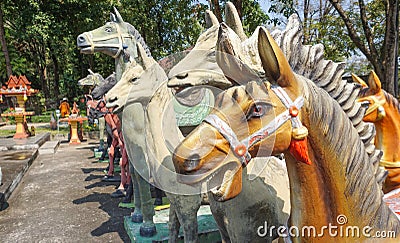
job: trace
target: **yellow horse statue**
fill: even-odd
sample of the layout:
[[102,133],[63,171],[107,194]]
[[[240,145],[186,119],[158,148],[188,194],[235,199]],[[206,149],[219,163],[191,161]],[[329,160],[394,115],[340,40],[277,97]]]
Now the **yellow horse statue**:
[[376,130],[375,144],[376,148],[383,151],[383,156],[380,161],[380,165],[385,167],[385,168],[389,173],[383,185],[384,192],[387,193],[395,189],[400,188],[400,122],[400,104],[398,100],[390,94],[381,88],[381,83],[378,77],[374,71],[371,71],[368,80],[368,84],[364,82],[361,78],[353,74],[352,75],[354,81],[361,84],[363,88],[360,93],[359,102],[368,102],[369,106],[363,119],[366,122],[370,122],[374,123]]

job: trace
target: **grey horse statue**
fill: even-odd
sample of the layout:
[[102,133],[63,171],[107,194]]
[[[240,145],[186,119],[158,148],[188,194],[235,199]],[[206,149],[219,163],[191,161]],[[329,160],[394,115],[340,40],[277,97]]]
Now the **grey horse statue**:
[[[106,91],[103,92],[105,93],[114,85],[116,81],[115,73],[109,75],[105,80],[100,73],[95,73],[90,69],[88,69],[89,74],[84,78],[78,80],[78,85],[91,87],[90,94],[97,100],[102,98],[101,95],[103,87],[103,84],[106,88]],[[99,123],[100,139],[100,144],[98,148],[99,151],[103,151],[103,153],[100,159],[102,161],[105,157],[107,148],[104,147],[104,131],[106,128],[104,117],[100,117],[98,118],[97,118]],[[88,116],[89,120],[89,124],[92,124],[94,121],[91,116]],[[107,86],[112,85],[111,87]],[[99,92],[100,90],[100,94],[98,94]]]
[[[144,40],[136,29],[128,23],[124,22],[123,18],[115,8],[115,14],[110,15],[111,21],[106,23],[105,25],[94,30],[80,34],[77,38],[77,45],[81,52],[85,54],[92,54],[95,52],[101,52],[114,58],[116,68],[115,72],[117,83],[120,79],[122,74],[131,63],[134,62],[137,55],[136,43],[141,43],[145,48],[147,55],[151,56],[150,52],[145,44]],[[145,144],[141,135],[143,131],[144,116],[142,107],[138,105],[129,107],[137,114],[128,121],[135,124],[134,131],[129,131],[138,134],[136,141],[125,140],[127,151],[132,151],[134,154],[128,154],[131,170],[131,176],[134,184],[138,185],[135,190],[140,196],[140,200],[135,200],[135,208],[132,214],[132,220],[138,223],[143,222],[140,228],[140,234],[143,236],[153,236],[156,232],[156,228],[153,221],[154,209],[150,192],[150,184],[139,175],[142,173],[137,173],[136,168],[132,167],[132,160],[137,160],[137,164],[146,164],[144,150],[137,144]],[[128,137],[124,128],[125,123],[121,116],[123,138]]]
[[101,74],[97,73],[95,73],[90,69],[88,69],[89,74],[85,77],[79,80],[78,81],[78,85],[83,86],[87,86],[94,87],[98,85],[103,82],[104,82],[104,79]]
[[[81,34],[77,40],[78,46],[83,53],[101,52],[113,57],[116,59],[116,81],[120,80],[123,72],[129,67],[135,66],[140,67],[138,57],[138,43],[142,47],[147,58],[151,58],[150,52],[146,44],[143,39],[134,27],[128,23],[124,22],[117,10],[115,10],[115,15],[111,14],[111,22],[106,23],[105,25],[95,30]],[[149,183],[140,176],[149,174],[146,161],[148,160],[146,152],[147,145],[145,139],[145,111],[140,103],[134,103],[124,107],[124,113],[119,113],[120,118],[122,118],[122,131],[126,146],[131,167],[135,167],[133,178],[139,178],[139,186],[134,189],[140,192],[141,201],[135,200],[135,210],[132,215],[132,220],[139,221],[142,214],[144,223],[141,228],[141,232],[151,232],[146,235],[151,235],[156,233],[153,221],[154,210],[149,192]],[[201,195],[189,196],[180,195],[175,197],[167,194],[171,204],[169,223],[169,238],[170,242],[176,242],[178,238],[179,229],[182,224],[185,240],[185,242],[198,242],[197,227],[197,210],[201,205]],[[123,114],[135,114],[128,116]],[[139,201],[142,204],[136,205]],[[192,201],[195,203],[188,203]]]

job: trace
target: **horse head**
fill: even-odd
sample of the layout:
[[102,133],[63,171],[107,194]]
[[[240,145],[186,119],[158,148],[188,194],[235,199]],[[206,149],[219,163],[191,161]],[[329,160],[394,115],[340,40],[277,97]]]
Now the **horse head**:
[[77,37],[77,45],[81,52],[85,54],[92,54],[95,52],[101,52],[106,54],[115,58],[121,54],[128,47],[130,43],[134,41],[134,36],[130,35],[128,29],[128,25],[124,21],[119,13],[116,8],[114,8],[115,14],[111,13],[110,18],[110,22],[108,22],[103,26],[91,31],[85,32],[81,34]]
[[81,79],[78,81],[78,85],[85,86],[95,86],[103,82],[104,82],[104,78],[98,73],[94,73],[92,70],[88,69],[89,73],[86,77]]
[[92,98],[99,100],[117,83],[116,74],[114,73],[110,75],[100,83],[92,90],[91,95],[94,97]]
[[[305,127],[299,127],[300,121],[294,123],[290,121],[301,114],[302,99],[300,95],[302,88],[279,47],[269,33],[263,28],[258,28],[258,49],[264,71],[269,81],[275,83],[272,87],[269,82],[257,82],[249,78],[243,79],[248,83],[244,86],[232,87],[219,95],[216,101],[217,106],[210,114],[192,133],[188,135],[174,151],[173,159],[179,180],[187,184],[196,184],[206,181],[213,186],[212,192],[216,200],[225,201],[238,195],[241,191],[242,177],[242,166],[246,166],[252,157],[278,154],[288,150],[293,139],[298,139],[293,137],[294,132],[300,128],[304,131]],[[230,43],[221,41],[220,46],[220,51],[226,54],[217,59],[219,64],[226,76],[234,78],[237,72],[234,67],[240,66],[244,72],[251,73],[250,68],[243,64],[239,65],[240,60],[233,58],[227,58],[227,49],[237,53],[232,45],[225,46]],[[301,136],[305,134],[296,133]]]
[[145,105],[147,104],[160,84],[167,79],[164,71],[152,57],[149,57],[141,44],[137,42],[138,62],[133,61],[123,74],[119,82],[111,89],[106,93],[105,99],[107,102],[107,107],[113,108],[113,112],[117,113],[122,110],[126,103],[134,103],[139,102]]
[[104,116],[107,112],[106,104],[104,100],[102,99],[97,100],[95,99],[90,95],[85,95],[86,101],[87,111],[87,115],[89,124],[93,124],[94,123],[94,119],[97,119]]
[[[172,88],[182,88],[201,85],[208,85],[224,89],[236,84],[230,80],[226,79],[216,61],[216,45],[219,33],[219,23],[212,11],[206,10],[206,24],[208,29],[200,35],[194,47],[187,56],[171,69],[168,75],[169,79],[168,86]],[[226,22],[227,26],[231,27],[229,34],[236,34],[241,41],[243,41],[247,38],[243,30],[242,24],[236,9],[232,3],[228,2],[226,5]]]
[[368,80],[368,84],[366,83],[360,78],[354,74],[352,74],[353,81],[360,84],[363,88],[360,93],[360,97],[357,102],[365,102],[369,104],[368,108],[363,119],[366,122],[376,122],[383,119],[386,115],[386,110],[389,110],[386,100],[384,91],[381,87],[381,83],[378,77],[374,71],[371,71]]

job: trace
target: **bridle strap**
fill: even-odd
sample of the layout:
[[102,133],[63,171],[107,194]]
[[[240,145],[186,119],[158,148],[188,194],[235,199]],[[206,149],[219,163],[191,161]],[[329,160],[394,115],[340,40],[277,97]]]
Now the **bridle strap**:
[[290,109],[293,108],[300,110],[304,103],[304,98],[301,96],[299,97],[293,102],[284,90],[280,87],[272,87],[272,89],[282,102],[287,109],[283,112],[277,116],[268,124],[246,138],[241,141],[239,141],[235,133],[227,123],[215,114],[210,114],[203,120],[215,128],[229,143],[231,148],[244,166],[251,160],[251,156],[249,152],[248,152],[250,148],[260,141],[264,139],[275,132],[286,122],[290,120],[292,121],[292,127],[300,127],[302,124],[298,117],[291,114]]
[[373,104],[367,108],[367,110],[364,116],[371,114],[373,112],[386,103],[386,100],[380,100],[376,97],[374,96],[370,96],[370,97],[374,102],[374,104]]
[[[218,130],[219,133],[222,134],[225,139],[229,142],[230,146],[233,150],[242,144],[238,139],[235,133],[228,124],[216,115],[214,114],[210,114],[203,120],[208,123]],[[251,156],[246,150],[246,154],[244,156],[240,156],[239,159],[240,159],[242,163],[246,163],[247,164],[249,160],[250,162]]]

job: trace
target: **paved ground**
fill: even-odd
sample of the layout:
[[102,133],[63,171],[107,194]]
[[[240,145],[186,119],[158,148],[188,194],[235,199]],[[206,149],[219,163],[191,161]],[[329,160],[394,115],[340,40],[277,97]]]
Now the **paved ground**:
[[8,208],[0,212],[0,242],[130,242],[123,226],[123,216],[130,214],[130,210],[118,208],[119,199],[113,199],[108,195],[115,190],[115,184],[101,182],[100,178],[104,175],[102,171],[107,165],[103,163],[94,163],[93,153],[90,149],[96,146],[95,141],[90,140],[78,146],[70,146],[66,143],[61,144],[55,155],[39,155],[27,172],[21,182],[8,201]]

